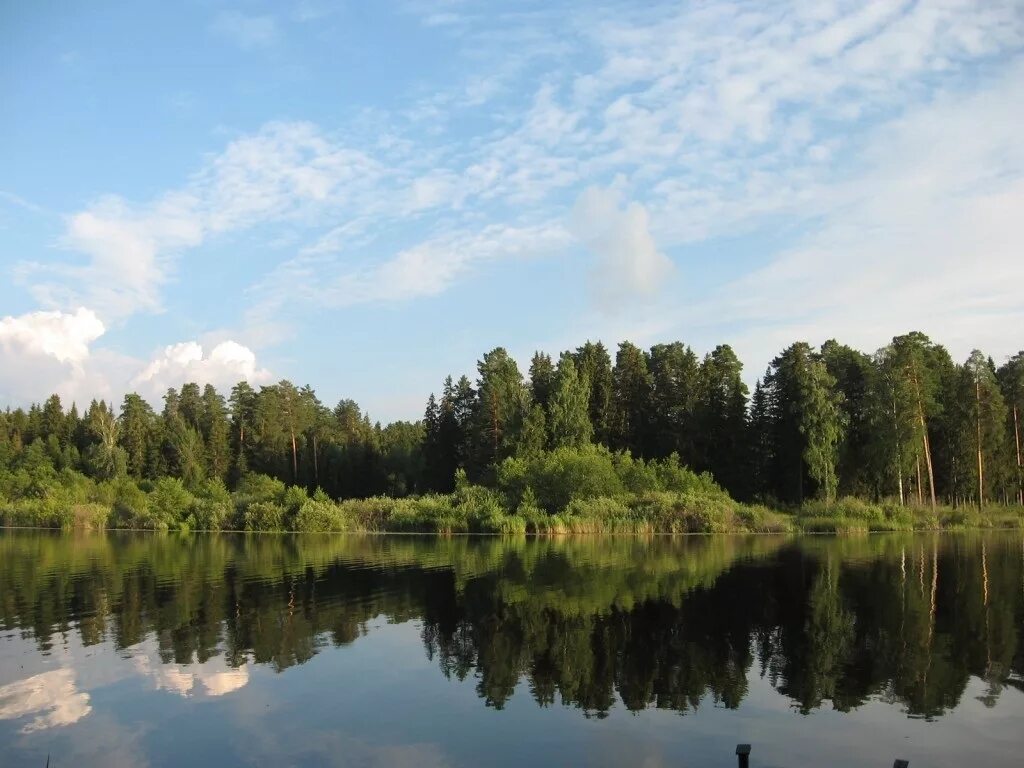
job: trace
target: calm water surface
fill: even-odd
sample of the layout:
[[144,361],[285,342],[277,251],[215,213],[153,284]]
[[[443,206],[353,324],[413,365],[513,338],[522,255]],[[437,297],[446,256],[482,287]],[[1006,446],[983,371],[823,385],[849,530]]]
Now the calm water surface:
[[526,540],[388,537],[69,535],[4,530],[0,534],[0,765],[99,766],[351,765],[356,766],[733,766],[736,742],[753,742],[752,766],[888,766],[899,756],[918,766],[1020,766],[1024,740],[1024,539],[1021,534],[882,536],[855,538],[587,538]]

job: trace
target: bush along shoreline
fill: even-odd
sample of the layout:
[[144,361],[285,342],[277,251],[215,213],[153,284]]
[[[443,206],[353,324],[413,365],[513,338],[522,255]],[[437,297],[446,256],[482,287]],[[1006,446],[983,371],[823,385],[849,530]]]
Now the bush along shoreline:
[[599,446],[541,451],[529,457],[509,458],[497,464],[487,484],[471,484],[460,470],[453,492],[400,497],[379,496],[335,500],[319,489],[313,492],[255,472],[243,476],[231,492],[221,480],[201,480],[191,483],[172,477],[140,482],[125,476],[99,482],[71,469],[34,473],[24,468],[0,475],[0,521],[4,526],[73,529],[127,529],[193,531],[308,532],[385,532],[455,534],[598,534],[825,533],[1024,527],[1024,507],[1012,505],[958,506],[901,505],[898,500],[874,503],[855,498],[808,502],[795,507],[734,501],[707,473],[695,473],[681,465],[677,457],[646,461]]

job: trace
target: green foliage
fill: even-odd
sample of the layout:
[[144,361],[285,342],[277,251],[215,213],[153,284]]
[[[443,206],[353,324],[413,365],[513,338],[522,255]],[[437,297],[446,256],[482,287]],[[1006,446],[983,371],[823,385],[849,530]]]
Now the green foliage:
[[236,500],[242,507],[251,503],[262,502],[283,503],[287,488],[282,481],[262,474],[250,473],[243,477],[239,483],[235,495]]
[[527,459],[509,459],[499,465],[497,475],[497,487],[511,502],[513,506],[518,505],[527,486],[532,489],[539,505],[551,513],[564,509],[573,499],[618,495],[624,491],[623,484],[616,471],[611,452],[606,449],[594,446],[583,449],[562,448]]
[[195,491],[195,498],[188,523],[190,528],[194,530],[213,531],[228,529],[234,527],[235,508],[231,495],[221,479],[210,479],[203,482]]
[[271,502],[254,502],[245,507],[242,517],[243,530],[251,532],[273,532],[283,530],[285,510],[281,505]]
[[164,477],[156,481],[148,499],[147,517],[142,526],[161,530],[174,529],[187,529],[189,518],[195,498],[186,488],[183,482],[178,478]]
[[336,532],[349,530],[352,526],[351,522],[345,515],[340,506],[328,499],[314,498],[303,503],[294,518],[293,529],[302,532]]
[[[215,388],[191,382],[167,391],[160,414],[134,392],[124,396],[119,413],[105,401],[92,401],[82,417],[53,394],[40,405],[0,412],[0,499],[8,523],[221,530],[245,527],[248,507],[265,503],[282,508],[281,528],[511,532],[599,529],[668,530],[777,529],[791,520],[732,499],[792,507],[798,519],[857,521],[873,531],[947,525],[1016,525],[1019,515],[1008,504],[1024,505],[1024,463],[1021,458],[1024,399],[1024,351],[1000,366],[977,350],[961,366],[923,334],[911,331],[870,356],[830,339],[818,350],[800,341],[778,355],[748,402],[740,360],[727,344],[701,357],[681,341],[655,344],[648,351],[624,341],[613,363],[602,344],[590,342],[556,357],[538,351],[525,382],[514,359],[501,346],[485,354],[477,365],[478,379],[446,377],[440,398],[430,397],[422,421],[377,424],[351,399],[325,408],[311,388],[284,380],[257,390],[242,381],[226,400]],[[961,509],[966,503],[981,508],[977,515]]]

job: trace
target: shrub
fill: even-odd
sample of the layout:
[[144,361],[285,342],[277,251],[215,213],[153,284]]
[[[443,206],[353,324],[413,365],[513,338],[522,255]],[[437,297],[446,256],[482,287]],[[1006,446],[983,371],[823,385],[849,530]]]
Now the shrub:
[[106,505],[95,503],[87,503],[85,504],[76,504],[70,508],[70,527],[97,530],[105,528],[112,509]]
[[154,527],[145,523],[149,520],[149,497],[142,489],[128,478],[119,478],[110,484],[113,498],[110,524],[115,527]]
[[179,478],[163,477],[155,482],[153,492],[149,495],[148,514],[148,520],[152,523],[149,527],[163,529],[188,527],[188,518],[192,511],[194,498]]
[[248,473],[239,481],[235,496],[238,506],[245,507],[252,503],[261,502],[283,503],[287,489],[283,482],[269,476],[256,473]]
[[348,519],[352,521],[354,527],[362,530],[373,531],[384,530],[385,522],[389,519],[397,501],[386,497],[372,497],[365,499],[348,499],[338,502],[338,506],[342,514]]
[[283,527],[284,515],[284,509],[281,505],[270,502],[260,501],[248,505],[243,512],[243,527],[245,531],[254,532],[266,532],[281,531]]
[[599,446],[589,446],[582,448],[562,448],[525,459],[509,459],[499,465],[497,475],[498,488],[509,501],[509,506],[517,506],[526,488],[532,489],[540,506],[550,512],[562,511],[573,499],[620,495],[625,490],[613,464],[613,454],[606,448]]
[[294,530],[305,532],[335,532],[348,530],[350,525],[340,507],[328,499],[314,498],[305,502],[299,509],[294,518]]

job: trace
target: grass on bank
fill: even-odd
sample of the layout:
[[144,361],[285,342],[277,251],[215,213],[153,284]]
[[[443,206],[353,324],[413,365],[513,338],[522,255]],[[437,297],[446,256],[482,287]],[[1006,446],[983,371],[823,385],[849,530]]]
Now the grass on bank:
[[380,497],[334,501],[319,491],[312,494],[263,475],[247,475],[232,493],[219,481],[202,481],[188,488],[176,477],[139,482],[123,477],[98,483],[70,469],[37,477],[22,470],[0,474],[0,521],[7,526],[104,529],[291,531],[325,532],[368,531],[499,534],[804,532],[839,533],[940,529],[1024,527],[1024,508],[1018,506],[942,507],[937,510],[845,498],[832,503],[810,502],[790,511],[733,501],[707,474],[697,474],[680,465],[676,457],[648,462],[595,446],[583,449],[562,449],[523,459],[507,459],[496,468],[492,486],[473,485],[461,473],[454,493],[398,498]]

